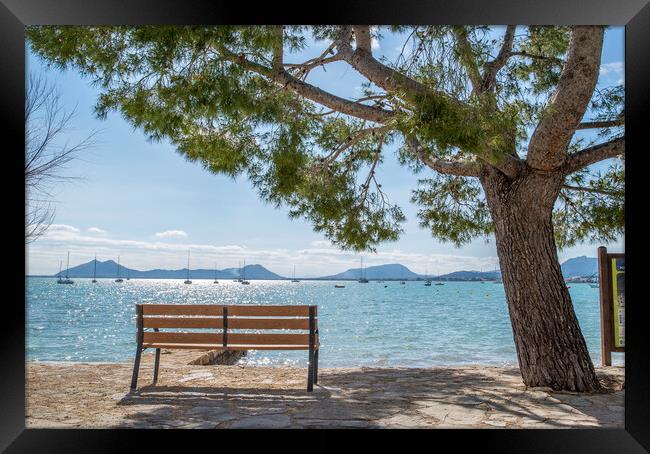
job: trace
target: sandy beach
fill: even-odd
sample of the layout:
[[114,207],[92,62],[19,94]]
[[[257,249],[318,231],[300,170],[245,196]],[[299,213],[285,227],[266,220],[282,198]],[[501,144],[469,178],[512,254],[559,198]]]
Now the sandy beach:
[[553,392],[547,389],[525,389],[516,368],[481,367],[407,368],[321,368],[318,384],[312,393],[305,392],[306,372],[305,368],[248,366],[188,365],[201,353],[193,352],[166,352],[162,356],[159,382],[152,387],[153,354],[144,355],[137,393],[129,393],[132,363],[27,363],[26,408],[28,428],[338,428],[554,428],[621,428],[624,421],[624,369],[619,367],[598,368],[598,375],[610,391],[602,394],[584,395]]

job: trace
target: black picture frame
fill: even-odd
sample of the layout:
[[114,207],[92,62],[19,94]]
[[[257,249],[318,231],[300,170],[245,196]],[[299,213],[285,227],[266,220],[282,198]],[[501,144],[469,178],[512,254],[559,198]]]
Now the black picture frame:
[[[641,288],[641,264],[644,238],[641,234],[640,214],[648,203],[640,192],[643,176],[642,155],[647,152],[647,141],[644,137],[643,115],[650,105],[650,7],[645,0],[620,1],[590,0],[501,0],[488,2],[477,0],[423,2],[416,0],[329,2],[318,4],[307,2],[249,2],[186,0],[179,2],[168,0],[97,1],[79,0],[0,0],[0,111],[5,132],[2,143],[5,168],[2,180],[6,205],[11,204],[11,222],[5,224],[5,231],[17,240],[25,232],[17,212],[24,214],[24,203],[20,201],[23,159],[18,150],[24,149],[24,133],[25,45],[24,26],[29,25],[157,24],[258,24],[281,23],[306,24],[324,23],[413,24],[600,24],[625,26],[626,130],[626,244],[627,276],[626,294],[631,292],[632,300],[627,309],[625,428],[619,430],[589,429],[474,430],[470,431],[440,430],[419,432],[420,441],[431,449],[451,442],[452,449],[461,451],[470,446],[482,451],[507,452],[635,453],[650,449],[650,352],[644,349],[650,346]],[[223,447],[223,432],[201,431],[180,431],[36,429],[25,429],[25,279],[18,274],[25,270],[25,246],[15,240],[7,242],[11,252],[5,281],[18,296],[3,298],[0,337],[0,452],[132,452],[140,441],[148,450],[167,445],[172,435],[211,443],[214,450]],[[255,443],[263,449],[269,437],[241,437],[238,432],[231,441],[247,443],[244,449],[254,449]],[[336,443],[334,438],[310,435],[304,447],[309,450],[314,443],[323,448]],[[381,441],[389,431],[372,431],[371,438]],[[287,435],[280,435],[284,441],[291,440]]]

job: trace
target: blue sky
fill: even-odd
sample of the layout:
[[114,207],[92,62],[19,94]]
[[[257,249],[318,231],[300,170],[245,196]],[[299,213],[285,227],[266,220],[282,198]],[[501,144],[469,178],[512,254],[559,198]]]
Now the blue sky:
[[[29,73],[40,74],[59,88],[66,110],[76,108],[77,114],[65,139],[78,140],[93,130],[100,130],[97,145],[83,154],[66,169],[68,175],[82,177],[58,186],[54,190],[56,218],[47,235],[27,247],[28,274],[52,274],[58,271],[59,262],[71,251],[71,266],[92,259],[96,252],[99,260],[116,259],[119,254],[124,265],[135,269],[185,267],[188,246],[192,251],[192,268],[234,267],[243,259],[248,264],[259,263],[280,274],[291,275],[295,263],[298,276],[314,276],[328,274],[359,266],[359,255],[334,248],[304,220],[289,220],[287,213],[261,202],[245,178],[234,179],[210,174],[197,164],[188,162],[168,143],[150,143],[140,130],[135,130],[116,113],[111,113],[106,120],[96,120],[93,109],[99,91],[73,70],[62,72],[49,67],[28,51],[27,61]],[[421,274],[427,264],[430,273],[444,273],[462,269],[493,270],[498,263],[493,239],[478,239],[460,248],[436,240],[418,225],[415,207],[408,201],[418,178],[397,163],[393,147],[386,154],[384,163],[376,174],[392,200],[402,207],[407,217],[400,241],[379,246],[377,254],[363,253],[366,265],[401,262]],[[308,81],[341,96],[359,96],[364,79],[345,63],[335,63],[311,73]],[[599,86],[615,85],[623,79],[624,28],[618,27],[606,30]],[[375,53],[393,60],[401,49],[403,37],[386,34],[380,41],[373,43]],[[598,244],[583,244],[558,252],[561,260],[580,255],[595,256]],[[318,55],[325,48],[320,45],[286,60],[296,62]],[[624,249],[621,239],[607,246],[616,252]]]

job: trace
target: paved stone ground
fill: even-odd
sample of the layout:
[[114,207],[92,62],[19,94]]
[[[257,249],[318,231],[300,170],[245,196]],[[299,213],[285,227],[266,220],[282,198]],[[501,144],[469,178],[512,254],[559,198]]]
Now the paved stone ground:
[[151,355],[145,355],[140,374],[139,391],[128,394],[132,365],[128,363],[105,364],[89,363],[27,363],[27,427],[237,428],[522,428],[623,427],[624,404],[623,369],[615,367],[598,369],[599,376],[612,391],[604,394],[583,395],[551,392],[545,388],[525,389],[517,369],[489,367],[419,368],[349,368],[321,369],[319,383],[312,394],[306,392],[306,369],[285,367],[187,366],[186,357],[174,354],[163,356],[158,385],[151,386],[152,366]]

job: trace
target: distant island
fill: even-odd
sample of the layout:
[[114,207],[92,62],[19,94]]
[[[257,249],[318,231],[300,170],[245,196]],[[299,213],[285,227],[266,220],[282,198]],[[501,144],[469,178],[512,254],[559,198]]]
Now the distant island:
[[[437,276],[433,275],[427,276],[415,273],[405,266],[400,264],[386,264],[382,265],[365,267],[363,271],[366,278],[370,280],[405,280],[416,281],[428,278],[435,281],[494,281],[502,279],[500,271],[457,271]],[[597,258],[582,256],[567,260],[561,265],[563,274],[566,280],[572,282],[595,282],[597,278]],[[185,279],[187,275],[187,268],[173,270],[157,269],[143,271],[129,268],[120,264],[120,275],[124,278],[129,277],[135,279]],[[292,278],[282,276],[273,272],[258,264],[242,267],[242,275],[249,280],[287,280]],[[357,280],[361,278],[361,268],[351,268],[341,273],[320,277],[296,277],[302,280]],[[114,260],[97,261],[96,278],[116,278],[118,265]],[[69,268],[68,273],[71,278],[92,278],[94,270],[94,260]],[[215,279],[215,269],[194,269],[189,271],[192,279]],[[240,270],[236,268],[227,268],[220,270],[216,270],[216,278],[232,280],[240,277]],[[29,277],[45,277],[56,278],[60,277],[60,273],[52,275],[33,275]],[[66,275],[64,270],[61,276]]]

